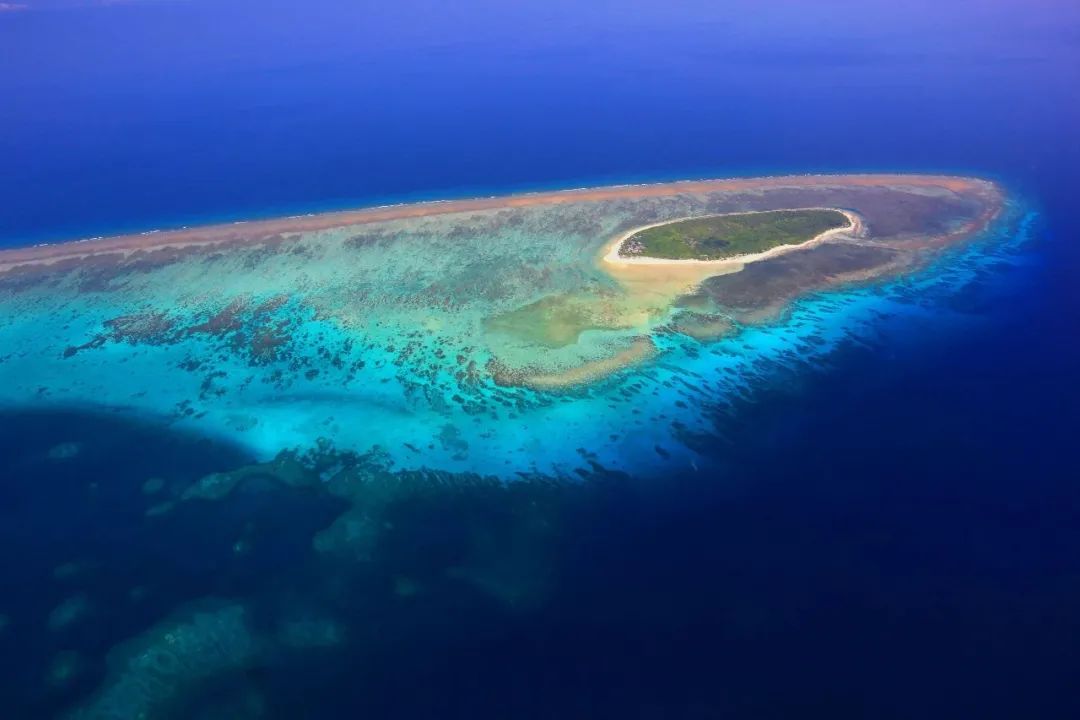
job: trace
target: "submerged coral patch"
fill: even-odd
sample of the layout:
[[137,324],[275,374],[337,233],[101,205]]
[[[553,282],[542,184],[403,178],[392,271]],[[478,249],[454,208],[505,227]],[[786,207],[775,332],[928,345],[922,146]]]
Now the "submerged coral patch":
[[[402,467],[478,472],[508,477],[520,472],[571,472],[582,465],[574,447],[550,439],[572,434],[612,464],[626,468],[693,461],[673,435],[702,424],[694,403],[679,396],[682,375],[702,389],[720,382],[686,375],[694,352],[773,319],[807,293],[888,278],[926,266],[939,250],[984,232],[1003,207],[1003,192],[992,183],[964,177],[882,176],[812,176],[672,183],[414,205],[205,228],[0,252],[0,403],[17,407],[45,403],[109,408],[155,417],[238,444],[266,461],[286,449],[309,450],[322,439],[358,453],[378,447]],[[705,228],[693,242],[715,242],[712,218],[754,217],[720,239],[762,251],[717,261],[638,264],[618,256],[617,241],[647,226]],[[753,379],[753,361],[721,378],[737,385]],[[49,453],[55,463],[81,450],[76,442]],[[164,498],[147,512],[156,517],[173,507]],[[823,230],[802,244],[783,242]],[[457,434],[449,441],[439,435],[448,425]],[[201,493],[224,491],[208,483]]]

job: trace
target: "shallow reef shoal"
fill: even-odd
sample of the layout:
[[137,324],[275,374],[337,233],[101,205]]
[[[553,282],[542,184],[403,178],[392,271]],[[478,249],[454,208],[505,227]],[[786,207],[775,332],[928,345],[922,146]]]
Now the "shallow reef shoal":
[[[580,464],[580,447],[601,454],[614,468],[631,469],[668,461],[693,462],[681,438],[702,429],[699,408],[724,403],[723,393],[750,381],[775,345],[744,349],[747,328],[775,327],[800,297],[898,277],[927,266],[943,251],[989,232],[1008,203],[1000,186],[980,179],[919,175],[783,176],[616,187],[402,206],[112,238],[0,252],[0,403],[8,407],[105,407],[174,423],[236,442],[263,459],[324,440],[359,453],[379,448],[401,468],[436,468],[506,476],[534,472],[571,475]],[[783,253],[723,268],[615,266],[604,261],[605,247],[633,228],[666,221],[736,212],[833,207],[859,219],[852,227]],[[719,359],[705,374],[691,362],[703,352]]]

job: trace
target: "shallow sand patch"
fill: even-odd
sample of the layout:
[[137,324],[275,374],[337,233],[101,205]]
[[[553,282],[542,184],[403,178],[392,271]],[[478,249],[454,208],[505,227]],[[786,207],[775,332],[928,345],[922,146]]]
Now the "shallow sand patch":
[[630,306],[624,297],[614,294],[573,293],[549,296],[509,312],[486,319],[485,328],[490,332],[507,334],[515,338],[549,348],[558,348],[577,343],[582,333],[591,330],[616,330],[633,328],[641,324],[643,319],[642,312]]
[[561,370],[549,371],[533,367],[514,369],[509,368],[496,361],[490,361],[488,368],[495,382],[500,385],[529,387],[540,390],[558,390],[584,384],[605,377],[622,369],[654,357],[658,351],[652,340],[647,337],[634,338],[629,346],[608,357],[593,360]]

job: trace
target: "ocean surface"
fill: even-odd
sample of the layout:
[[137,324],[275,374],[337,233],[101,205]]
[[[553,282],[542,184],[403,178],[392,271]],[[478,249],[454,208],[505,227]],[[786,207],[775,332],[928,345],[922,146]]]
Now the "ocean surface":
[[1080,13],[1066,2],[905,3],[794,2],[534,4],[405,2],[373,6],[328,0],[299,3],[192,2],[39,3],[0,15],[0,244],[14,246],[115,233],[414,200],[698,177],[861,171],[951,172],[995,179],[1010,192],[1009,221],[907,278],[803,298],[782,321],[738,335],[733,353],[680,351],[648,371],[661,387],[670,372],[724,373],[725,403],[695,403],[694,462],[674,462],[646,443],[639,458],[591,456],[587,432],[546,432],[531,449],[543,470],[565,455],[596,463],[575,480],[544,472],[506,484],[472,467],[401,477],[370,470],[371,482],[356,492],[336,488],[333,449],[298,470],[283,465],[191,502],[174,502],[203,478],[267,459],[248,447],[111,406],[5,402],[0,414],[0,701],[6,717],[326,718],[1077,717],[1076,650],[1080,632],[1080,474],[1073,445],[1080,418],[1079,196],[1080,190]]

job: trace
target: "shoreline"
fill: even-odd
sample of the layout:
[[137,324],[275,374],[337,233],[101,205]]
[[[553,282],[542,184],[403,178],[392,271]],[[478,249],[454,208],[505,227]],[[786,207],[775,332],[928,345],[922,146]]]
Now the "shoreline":
[[39,266],[109,254],[129,255],[140,251],[254,243],[285,234],[316,232],[346,226],[464,212],[633,198],[658,197],[683,193],[753,191],[787,187],[809,187],[841,184],[846,186],[879,187],[883,186],[940,187],[959,192],[981,185],[994,185],[991,181],[960,176],[907,174],[818,174],[703,180],[688,180],[632,185],[622,185],[535,192],[453,200],[435,200],[286,217],[164,230],[154,230],[133,234],[88,238],[0,250],[0,273],[27,266]]
[[[677,265],[707,268],[723,268],[740,266],[818,245],[837,235],[861,236],[865,227],[861,217],[850,211],[838,208],[810,207],[806,208],[785,208],[774,210],[742,211],[676,218],[634,228],[622,234],[604,246],[603,262],[619,266],[633,265],[640,266],[666,266]],[[711,260],[662,258],[643,256],[624,257],[618,254],[622,246],[630,237],[649,229],[687,220],[775,212],[794,212],[804,210],[827,210],[842,213],[850,224],[846,227],[829,229],[801,243],[778,245],[757,253],[747,253]]]

